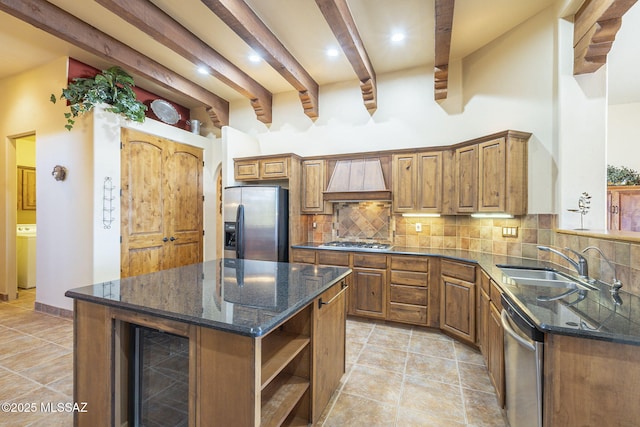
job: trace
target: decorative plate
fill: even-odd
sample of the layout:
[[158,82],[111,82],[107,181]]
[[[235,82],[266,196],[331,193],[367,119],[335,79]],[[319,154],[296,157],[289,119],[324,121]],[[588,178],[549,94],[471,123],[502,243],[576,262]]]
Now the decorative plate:
[[150,105],[152,110],[157,117],[162,121],[168,124],[172,125],[177,123],[180,119],[180,115],[176,109],[172,104],[165,100],[157,99],[152,101]]

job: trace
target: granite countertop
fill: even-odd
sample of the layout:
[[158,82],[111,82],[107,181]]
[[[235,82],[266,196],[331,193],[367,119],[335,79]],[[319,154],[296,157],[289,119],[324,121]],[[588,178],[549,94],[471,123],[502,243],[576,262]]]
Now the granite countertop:
[[219,259],[211,261],[92,285],[69,290],[65,293],[67,297],[123,309],[254,337],[264,335],[289,318],[351,272],[350,268],[250,260]]
[[530,318],[539,330],[543,332],[638,345],[640,345],[640,297],[621,290],[619,294],[620,304],[616,304],[609,291],[608,285],[597,282],[593,284],[598,290],[586,291],[583,298],[576,292],[554,301],[543,301],[567,292],[568,288],[552,288],[543,286],[521,285],[515,284],[498,266],[515,266],[553,269],[575,276],[575,272],[545,261],[517,257],[503,256],[463,250],[407,247],[395,246],[388,250],[378,250],[343,248],[321,248],[315,243],[293,245],[294,248],[329,250],[360,251],[390,254],[433,256],[476,263],[499,285],[508,299],[514,302],[521,313]]

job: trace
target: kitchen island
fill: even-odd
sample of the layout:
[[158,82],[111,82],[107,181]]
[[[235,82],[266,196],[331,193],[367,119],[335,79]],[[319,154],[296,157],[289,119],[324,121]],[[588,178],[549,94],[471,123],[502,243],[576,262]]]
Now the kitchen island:
[[[157,368],[163,381],[170,381],[171,373],[181,371],[185,378],[182,395],[185,405],[180,426],[220,425],[249,426],[306,425],[318,419],[344,372],[346,278],[351,272],[349,268],[231,259],[221,259],[70,290],[65,295],[74,299],[74,401],[87,402],[87,412],[76,414],[75,425],[136,425],[145,404],[153,408],[154,402],[142,399],[141,386],[158,387],[159,380],[145,382],[143,374],[154,369],[143,364],[165,351],[179,353],[180,344],[171,346],[148,346],[149,350],[141,351],[142,336],[176,337],[184,342],[185,356],[182,363]],[[154,390],[143,395],[154,395]]]

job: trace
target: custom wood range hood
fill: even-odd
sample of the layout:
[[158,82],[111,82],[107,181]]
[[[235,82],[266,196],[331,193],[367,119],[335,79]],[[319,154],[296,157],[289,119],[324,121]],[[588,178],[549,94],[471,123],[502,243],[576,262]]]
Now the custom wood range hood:
[[387,187],[385,183],[384,176],[380,159],[374,158],[361,159],[350,159],[337,161],[326,190],[323,194],[324,200],[329,201],[386,201],[391,200],[391,192]]

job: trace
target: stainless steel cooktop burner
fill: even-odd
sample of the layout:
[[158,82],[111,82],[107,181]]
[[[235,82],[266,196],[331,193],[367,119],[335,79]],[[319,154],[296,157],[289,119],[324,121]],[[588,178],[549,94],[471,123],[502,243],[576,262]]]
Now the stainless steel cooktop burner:
[[320,247],[331,248],[350,248],[361,249],[382,250],[386,250],[390,249],[393,245],[383,243],[367,242],[336,241],[320,244]]

